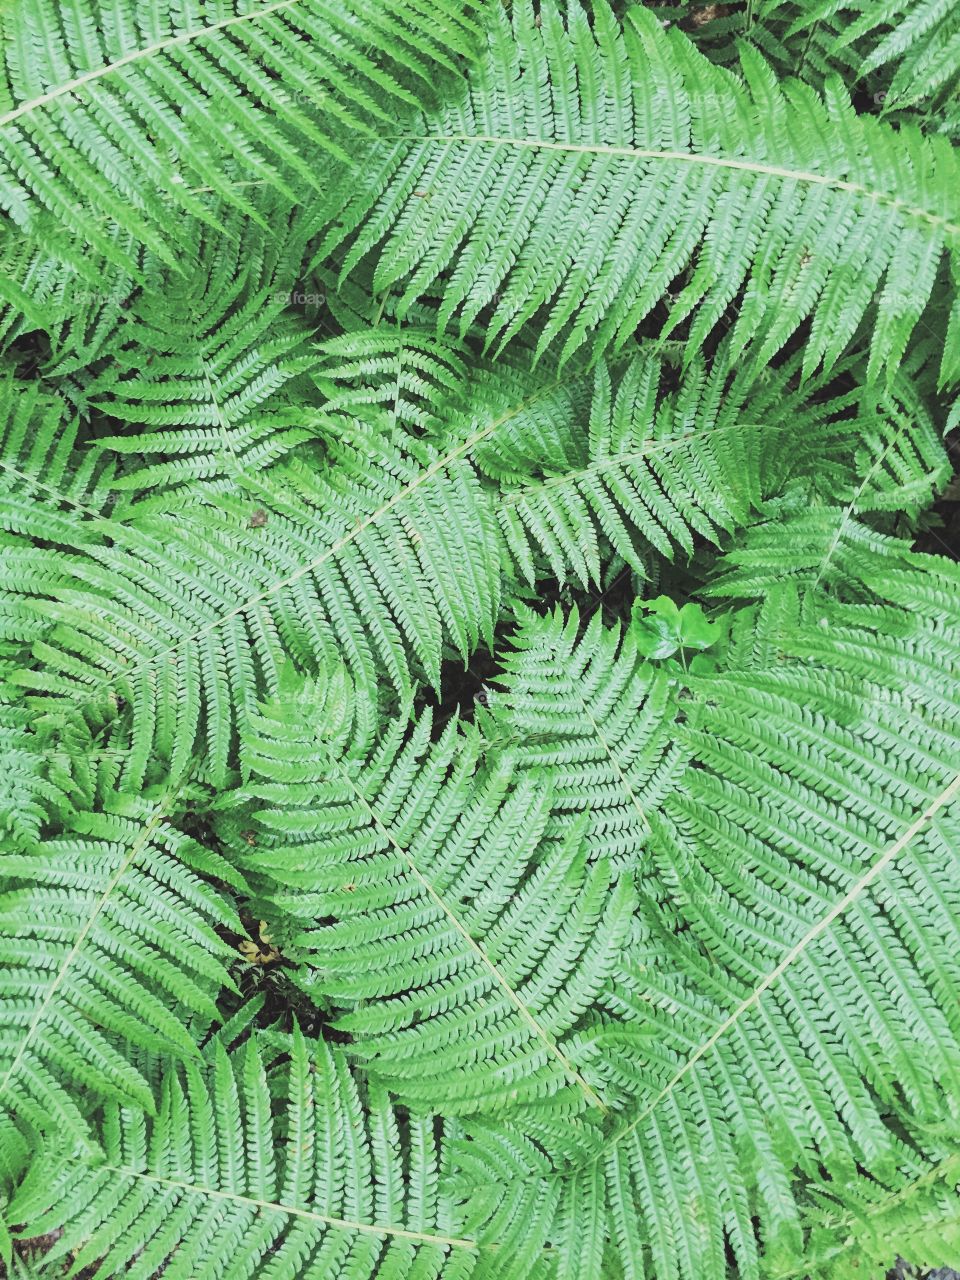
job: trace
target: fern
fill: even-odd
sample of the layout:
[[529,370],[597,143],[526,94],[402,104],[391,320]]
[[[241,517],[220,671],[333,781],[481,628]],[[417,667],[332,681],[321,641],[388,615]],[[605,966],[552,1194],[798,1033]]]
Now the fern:
[[[390,112],[419,103],[406,80],[423,89],[437,69],[453,70],[475,31],[469,11],[451,5],[429,35],[419,30],[424,10],[415,0],[397,0],[385,8],[361,3],[337,10],[327,4],[283,0],[250,8],[225,5],[208,14],[200,4],[166,5],[139,14],[132,9],[102,12],[100,25],[92,26],[82,2],[57,10],[49,3],[12,10],[6,16],[0,145],[4,157],[2,206],[14,223],[28,233],[40,230],[46,214],[62,222],[69,234],[125,268],[135,261],[98,222],[105,216],[172,266],[177,260],[163,229],[165,210],[180,210],[215,229],[221,220],[202,195],[208,188],[219,202],[257,219],[256,207],[243,194],[246,183],[269,182],[294,204],[297,184],[316,185],[319,176],[300,153],[307,148],[348,158],[338,135],[343,128],[369,133],[394,118]],[[366,55],[371,43],[379,50],[378,62]],[[58,174],[48,165],[51,154],[57,155]]]
[[[688,267],[693,267],[668,312],[665,333],[694,313],[687,351],[694,352],[733,300],[741,300],[732,338],[736,355],[749,348],[760,365],[776,353],[805,320],[811,321],[804,368],[833,363],[850,340],[880,286],[870,372],[900,357],[927,300],[943,250],[956,251],[955,157],[933,138],[894,133],[855,113],[835,94],[822,103],[811,94],[784,94],[761,59],[743,53],[744,84],[710,66],[683,38],[673,38],[639,7],[631,7],[622,31],[603,4],[594,4],[591,25],[580,6],[571,7],[565,26],[554,7],[515,6],[512,31],[504,15],[491,22],[488,57],[472,78],[469,94],[365,157],[370,174],[322,243],[324,253],[350,238],[344,270],[377,249],[376,289],[403,285],[402,302],[413,302],[449,271],[438,318],[469,324],[487,309],[487,341],[502,344],[536,316],[539,353],[562,337],[561,359],[589,340],[594,349],[623,343]],[[837,153],[812,165],[811,140],[831,130]],[[944,379],[955,377],[954,338],[941,364]],[[510,90],[501,100],[492,93],[493,84]]]
[[[721,674],[689,680],[699,708],[679,734],[693,750],[686,775],[660,805],[640,935],[608,1000],[634,1034],[613,1033],[606,1054],[610,1072],[637,1100],[576,1158],[511,1138],[509,1173],[489,1202],[515,1250],[557,1241],[573,1275],[629,1274],[647,1258],[655,1274],[722,1275],[724,1239],[734,1251],[740,1275],[767,1274],[800,1263],[802,1203],[790,1203],[795,1167],[841,1184],[867,1168],[876,1179],[891,1178],[901,1158],[900,1137],[882,1113],[914,1116],[913,1142],[937,1144],[924,1130],[937,1116],[954,1136],[957,1117],[943,1115],[941,1084],[958,1070],[954,1039],[940,1016],[954,1005],[956,986],[955,822],[945,808],[958,794],[956,736],[933,688],[923,696],[905,673],[932,659],[940,629],[895,611],[880,625],[870,609],[861,621],[845,617],[842,641],[824,645],[819,617],[797,620],[794,604],[742,622],[764,633],[734,651],[765,655]],[[504,1154],[501,1135],[488,1129],[461,1155],[464,1185],[491,1187]],[[893,687],[872,685],[874,640],[889,644],[896,631],[909,637]],[[766,1262],[760,1271],[757,1219]]]
[[959,1265],[960,1035],[960,574],[954,537],[960,262],[956,12],[938,0],[774,0],[696,7],[625,0],[388,0],[162,3],[39,0],[6,7],[0,81],[0,1250],[4,1275],[137,1280],[791,1280],[879,1276],[901,1256],[918,1268]]
[[[178,1056],[197,1054],[194,1040],[182,1021],[186,1009],[210,1019],[216,1017],[215,995],[230,980],[223,961],[229,950],[215,932],[215,926],[239,927],[234,913],[219,893],[196,876],[196,871],[241,883],[220,858],[163,826],[166,816],[161,798],[148,806],[128,799],[98,813],[75,815],[64,834],[22,853],[7,852],[1,861],[4,968],[0,1065],[0,1094],[23,1118],[85,1135],[83,1095],[121,1097],[149,1110],[153,1106],[147,1084],[116,1043],[118,1039],[164,1049]],[[187,947],[174,960],[171,947]]]
[[284,925],[305,965],[299,984],[313,998],[344,1010],[331,1024],[350,1034],[365,1066],[402,1098],[418,1106],[437,1105],[452,1113],[537,1103],[555,1095],[558,1105],[603,1107],[603,1102],[576,1065],[578,1023],[607,979],[628,928],[633,898],[628,877],[615,878],[606,859],[589,868],[570,839],[549,850],[540,843],[550,812],[548,795],[528,777],[514,783],[509,755],[484,772],[480,764],[481,742],[451,721],[432,745],[430,716],[417,723],[405,744],[394,731],[379,741],[359,719],[353,692],[341,671],[334,671],[313,688],[294,690],[251,725],[248,768],[254,779],[239,796],[254,802],[252,846],[239,839],[240,867],[265,881],[263,891],[291,917]]
[[[67,1256],[73,1246],[76,1265],[99,1264],[107,1273],[148,1277],[161,1267],[168,1274],[205,1274],[242,1257],[244,1268],[261,1263],[266,1274],[400,1276],[415,1267],[448,1277],[464,1274],[462,1256],[474,1253],[474,1241],[453,1234],[458,1221],[437,1187],[439,1156],[429,1117],[399,1119],[382,1089],[362,1097],[341,1056],[320,1041],[310,1047],[296,1031],[289,1039],[289,1063],[278,1068],[252,1045],[231,1058],[221,1049],[210,1064],[166,1071],[157,1081],[155,1119],[113,1104],[102,1115],[103,1155],[88,1164],[69,1153],[51,1182],[49,1165],[23,1187],[8,1212],[43,1229],[67,1227],[51,1256]],[[275,1119],[273,1093],[282,1088],[288,1103]]]

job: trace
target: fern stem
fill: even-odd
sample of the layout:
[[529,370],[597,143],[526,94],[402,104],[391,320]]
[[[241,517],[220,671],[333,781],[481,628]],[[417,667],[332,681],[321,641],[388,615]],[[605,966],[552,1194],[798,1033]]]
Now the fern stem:
[[477,1250],[479,1245],[473,1240],[391,1226],[383,1226],[325,1215],[303,1208],[255,1198],[239,1193],[143,1172],[123,1166],[97,1165],[97,1170],[154,1184],[254,1208],[258,1210],[270,1210],[332,1227],[370,1235],[399,1238],[457,1249]]

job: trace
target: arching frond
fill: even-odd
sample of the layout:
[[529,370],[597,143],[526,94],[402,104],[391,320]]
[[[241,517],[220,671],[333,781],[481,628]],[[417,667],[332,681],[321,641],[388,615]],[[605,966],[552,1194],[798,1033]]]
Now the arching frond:
[[[944,1108],[941,1081],[957,1096],[957,838],[960,815],[960,739],[943,691],[959,659],[947,635],[956,624],[957,604],[935,607],[956,576],[921,557],[900,573],[898,595],[926,601],[920,609],[841,604],[821,592],[804,606],[787,586],[782,604],[744,615],[737,627],[764,631],[761,640],[731,646],[737,665],[685,680],[687,712],[675,730],[691,762],[655,813],[641,900],[640,927],[605,998],[618,1022],[607,1027],[601,1058],[611,1081],[636,1099],[576,1158],[489,1128],[476,1129],[458,1156],[460,1191],[468,1201],[483,1206],[519,1257],[548,1245],[561,1251],[560,1266],[578,1277],[647,1274],[688,1277],[722,1274],[724,1249],[731,1248],[742,1276],[803,1273],[804,1185],[827,1175],[840,1188],[866,1171],[883,1182],[904,1162],[902,1135],[934,1157],[938,1129],[956,1131],[954,1105]],[[491,1172],[510,1150],[512,1172],[498,1185]]]
[[[493,519],[462,441],[441,455],[428,440],[382,437],[357,420],[350,435],[329,443],[329,466],[317,469],[299,461],[272,473],[268,501],[257,488],[252,496],[198,491],[195,508],[169,513],[163,508],[108,525],[86,502],[63,512],[60,487],[17,470],[0,518],[13,524],[26,506],[30,521],[23,530],[42,540],[43,546],[10,548],[1,571],[11,613],[10,634],[38,641],[43,670],[23,669],[15,678],[46,706],[80,703],[94,718],[113,719],[120,698],[132,709],[132,750],[123,785],[135,789],[152,751],[168,761],[175,778],[186,769],[199,736],[206,742],[208,776],[223,779],[234,745],[234,728],[261,695],[276,688],[280,647],[307,665],[315,665],[335,643],[357,675],[372,685],[377,663],[401,689],[410,688],[412,664],[438,685],[444,641],[465,658],[492,630],[499,594],[499,554]],[[88,450],[68,466],[66,451],[60,463],[69,495],[90,472],[96,455]],[[45,462],[38,449],[33,470]]]
[[676,741],[675,723],[678,710],[667,674],[642,660],[631,630],[605,626],[598,610],[582,630],[576,610],[566,618],[559,609],[544,618],[528,611],[502,660],[503,669],[488,697],[488,711],[479,718],[482,730],[493,743],[508,742],[521,768],[550,786],[555,817],[552,829],[563,831],[574,813],[586,818],[585,840],[592,857],[612,858],[631,869],[639,864],[651,834],[650,820],[685,764],[685,753]]
[[162,797],[152,804],[117,800],[118,812],[77,813],[60,836],[48,838],[22,853],[6,852],[0,858],[0,955],[0,1096],[9,1110],[41,1129],[52,1127],[86,1141],[84,1114],[97,1097],[115,1097],[151,1110],[154,1100],[143,1077],[128,1059],[123,1047],[127,1041],[190,1058],[198,1051],[182,1020],[187,1011],[215,1019],[215,999],[228,977],[224,962],[231,950],[216,933],[217,926],[240,927],[224,896],[203,881],[201,874],[241,885],[239,877],[221,858],[167,825]]
[[633,900],[629,879],[613,877],[607,858],[587,866],[577,832],[547,848],[540,843],[549,815],[548,796],[530,775],[513,782],[510,756],[483,764],[483,743],[451,721],[432,744],[430,716],[424,716],[406,735],[406,717],[376,736],[362,723],[345,675],[337,671],[269,706],[251,726],[247,767],[253,775],[244,792],[254,803],[251,834],[235,843],[240,864],[294,920],[293,947],[307,962],[300,981],[306,992],[339,1011],[334,1025],[353,1036],[353,1053],[392,1090],[417,1106],[438,1106],[449,1114],[531,1106],[602,1107],[602,1101],[576,1065],[579,1034],[588,1011],[610,972],[629,926]]
[[[562,359],[588,341],[594,350],[626,342],[640,321],[666,300],[670,307],[665,332],[693,315],[686,351],[695,354],[731,302],[740,308],[731,335],[735,355],[749,348],[761,367],[806,320],[811,324],[803,362],[807,372],[836,362],[876,297],[871,373],[897,362],[926,303],[944,250],[956,255],[960,226],[957,159],[947,144],[855,114],[835,90],[822,102],[809,90],[784,91],[755,52],[743,50],[742,81],[707,62],[680,31],[667,31],[637,4],[628,8],[622,29],[603,0],[594,0],[589,13],[574,3],[563,20],[554,4],[518,4],[488,22],[488,55],[469,77],[469,89],[364,155],[365,181],[343,181],[344,210],[321,245],[320,254],[348,239],[345,270],[375,250],[374,288],[400,287],[408,304],[444,280],[440,321],[485,319],[488,341],[503,344],[530,320],[538,323],[538,352],[559,341]],[[941,366],[944,379],[957,378],[960,351],[953,336]],[[828,133],[834,141],[829,157],[812,139]]]
[[242,273],[226,281],[218,272],[212,279],[180,285],[175,280],[159,291],[146,290],[126,315],[103,368],[84,387],[85,405],[108,417],[98,432],[98,446],[115,454],[156,459],[153,465],[136,467],[119,478],[116,486],[131,490],[179,488],[199,479],[216,488],[256,488],[261,473],[298,444],[315,436],[318,412],[282,393],[285,386],[311,369],[316,361],[307,344],[307,331],[287,310],[290,296],[271,287],[251,286]]
[[[31,233],[55,220],[69,234],[127,270],[136,271],[136,258],[110,232],[111,221],[173,267],[176,243],[167,237],[168,211],[182,210],[216,229],[222,219],[205,192],[257,222],[259,214],[244,189],[251,184],[273,184],[292,205],[300,188],[323,189],[323,173],[304,153],[349,160],[343,133],[375,134],[431,94],[438,74],[453,73],[477,36],[470,6],[448,3],[432,8],[432,22],[425,27],[421,0],[353,0],[335,7],[320,0],[275,0],[250,7],[225,0],[209,7],[198,2],[98,8],[94,21],[82,0],[60,5],[42,1],[5,10],[0,107],[0,204],[22,230]],[[368,55],[371,43],[379,48],[376,61]]]
[[105,1108],[101,1128],[103,1151],[101,1157],[39,1161],[22,1184],[8,1212],[14,1221],[30,1221],[33,1230],[59,1234],[47,1261],[69,1258],[74,1266],[94,1265],[101,1274],[147,1280],[159,1270],[172,1277],[218,1276],[226,1280],[257,1274],[320,1280],[335,1275],[366,1278],[423,1274],[446,1280],[463,1280],[472,1274],[477,1254],[476,1240],[462,1234],[460,1218],[438,1183],[442,1154],[431,1117],[398,1114],[381,1088],[358,1089],[341,1053],[319,1040],[308,1044],[297,1031],[287,1040],[288,1062],[274,1065],[251,1042],[230,1059],[221,1049],[208,1069],[192,1062],[163,1076],[151,1117],[113,1103]]

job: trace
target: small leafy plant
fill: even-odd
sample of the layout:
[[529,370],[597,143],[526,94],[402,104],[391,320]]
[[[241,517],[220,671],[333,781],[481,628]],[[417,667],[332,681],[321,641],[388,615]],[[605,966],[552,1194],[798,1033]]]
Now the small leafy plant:
[[0,129],[0,953],[0,1255],[9,1275],[138,1280],[771,1280],[881,1277],[899,1256],[925,1268],[960,1263],[960,569],[938,526],[960,379],[960,9],[939,0],[767,0],[711,5],[512,0],[15,0],[5,8]]

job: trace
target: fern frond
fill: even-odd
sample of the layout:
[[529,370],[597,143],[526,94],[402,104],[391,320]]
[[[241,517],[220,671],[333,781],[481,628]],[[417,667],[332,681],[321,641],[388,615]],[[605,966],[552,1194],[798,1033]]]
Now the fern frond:
[[[61,6],[41,0],[5,12],[0,124],[0,203],[21,229],[31,234],[52,217],[70,234],[126,270],[136,271],[136,259],[110,234],[111,221],[173,267],[177,256],[164,224],[178,209],[216,229],[221,220],[202,190],[256,222],[260,215],[243,190],[250,182],[274,185],[292,206],[300,188],[323,189],[324,177],[308,153],[351,159],[342,133],[375,134],[431,94],[437,75],[454,72],[477,36],[470,6],[444,2],[426,30],[420,0],[394,0],[376,5],[360,0],[334,7],[321,0],[277,0],[251,8],[235,4],[165,3],[146,11],[128,5],[98,8],[94,20],[81,0]],[[372,42],[380,49],[376,61],[367,54]]]
[[[319,349],[321,363],[315,378],[318,389],[323,395],[332,435],[339,434],[338,419],[360,417],[371,424],[380,422],[385,430],[393,432],[399,426],[416,434],[432,431],[449,403],[463,407],[465,386],[477,372],[468,347],[418,326],[379,329],[366,325],[323,342]],[[486,381],[490,379],[490,369],[482,369]]]
[[76,813],[60,836],[47,838],[24,853],[6,852],[0,859],[3,974],[0,980],[0,1095],[9,1109],[41,1130],[52,1126],[86,1142],[85,1104],[78,1105],[77,1096],[119,1098],[135,1106],[153,1108],[153,1095],[123,1049],[127,1041],[185,1057],[197,1056],[196,1044],[181,1020],[187,1010],[214,1020],[220,987],[231,982],[224,964],[231,950],[216,933],[217,927],[239,928],[235,914],[221,893],[204,883],[197,873],[240,885],[239,877],[222,859],[167,825],[162,800],[149,804],[116,798],[116,812]]
[[582,629],[575,609],[566,618],[559,608],[545,618],[525,610],[509,650],[502,655],[502,670],[488,699],[488,710],[479,717],[480,728],[492,743],[509,743],[521,769],[550,787],[555,819],[547,831],[563,830],[573,814],[585,815],[585,844],[593,857],[611,858],[624,867],[636,868],[651,837],[650,819],[686,764],[685,752],[676,744],[675,721],[678,711],[667,674],[642,660],[631,630],[605,626],[598,611]]
[[[187,512],[158,510],[108,527],[86,504],[64,514],[57,488],[27,476],[29,504],[22,503],[18,479],[9,498],[12,526],[29,506],[26,529],[45,545],[10,550],[2,567],[13,636],[37,641],[42,668],[22,670],[15,678],[49,708],[65,700],[103,721],[113,719],[119,698],[131,706],[133,744],[122,786],[135,790],[152,751],[168,761],[174,777],[182,775],[201,733],[207,745],[206,771],[212,780],[224,778],[234,744],[234,728],[261,695],[276,689],[280,648],[312,667],[336,644],[358,677],[372,686],[378,664],[401,690],[411,686],[413,664],[436,686],[445,642],[466,658],[482,638],[490,641],[501,584],[496,528],[468,455],[470,442],[460,442],[441,455],[427,440],[383,437],[357,420],[352,434],[329,444],[330,466],[317,470],[298,459],[272,472],[268,499],[197,490],[198,506]],[[73,465],[77,478],[88,474],[95,456],[88,451]]]
[[885,111],[910,107],[941,93],[949,96],[960,84],[960,18],[956,6],[945,0],[922,0],[918,3],[901,0],[848,0],[842,4],[831,0],[793,0],[788,4],[775,0],[772,9],[783,8],[794,15],[789,32],[808,35],[817,24],[826,21],[833,39],[831,47],[836,58],[851,55],[860,76],[882,71],[884,78],[881,102]]
[[246,765],[253,775],[243,794],[253,801],[253,840],[236,840],[238,863],[299,926],[291,942],[308,963],[300,983],[308,994],[341,1010],[334,1025],[353,1036],[352,1051],[378,1079],[415,1106],[438,1106],[448,1114],[552,1104],[574,1110],[603,1103],[575,1063],[580,1029],[615,960],[629,926],[633,897],[628,879],[613,876],[607,859],[587,867],[576,829],[571,838],[543,848],[540,841],[550,813],[547,797],[531,775],[513,782],[510,756],[482,764],[483,743],[451,721],[433,744],[431,716],[422,717],[405,737],[406,717],[376,736],[362,722],[343,672],[334,673],[267,707],[251,727]]
[[361,1093],[340,1052],[320,1040],[309,1043],[296,1031],[287,1040],[287,1064],[272,1064],[252,1040],[230,1059],[221,1048],[208,1069],[195,1062],[163,1075],[152,1117],[112,1102],[103,1109],[101,1157],[38,1160],[17,1192],[9,1212],[13,1220],[31,1222],[33,1231],[63,1232],[47,1256],[51,1263],[69,1257],[73,1266],[96,1265],[100,1274],[147,1280],[159,1270],[172,1276],[214,1276],[227,1280],[255,1274],[311,1278],[431,1275],[446,1280],[463,1280],[472,1273],[477,1242],[461,1233],[459,1218],[438,1184],[442,1153],[432,1118],[398,1113],[383,1090],[373,1086]]
[[[78,414],[58,396],[44,393],[39,384],[22,382],[4,370],[0,382],[0,530],[22,536],[51,541],[68,540],[76,545],[85,541],[85,529],[75,518],[79,512],[95,525],[114,504],[110,491],[115,469],[89,451],[79,460],[78,439],[82,428]],[[122,518],[122,505],[116,509],[117,518]]]
[[[376,250],[375,289],[400,286],[407,305],[444,280],[440,322],[470,324],[484,313],[488,342],[502,345],[536,316],[539,353],[559,340],[561,361],[589,340],[593,351],[624,344],[644,317],[665,300],[670,304],[665,333],[693,314],[686,350],[694,355],[731,303],[739,302],[731,339],[735,358],[749,348],[760,368],[809,319],[804,370],[835,363],[877,296],[870,373],[896,364],[930,295],[943,251],[956,255],[960,232],[957,159],[947,144],[858,115],[833,91],[824,102],[808,91],[784,93],[757,53],[744,49],[741,82],[700,56],[685,36],[632,5],[622,29],[603,0],[587,12],[575,3],[562,20],[555,4],[512,6],[513,17],[490,15],[487,57],[471,76],[468,91],[364,156],[365,182],[343,184],[345,209],[321,244],[318,257],[347,240],[345,271]],[[943,355],[942,377],[954,380],[960,365],[955,338]],[[834,143],[829,157],[815,140],[827,134]],[[681,291],[672,302],[666,296],[676,280]]]
[[[950,108],[960,76],[960,30],[955,7],[947,0],[759,0],[741,7],[704,5],[706,20],[685,24],[693,39],[711,60],[727,67],[735,63],[738,44],[745,39],[758,48],[782,76],[796,76],[819,88],[837,75],[864,94],[866,109],[896,120],[896,112],[935,131],[950,132]],[[675,7],[653,6],[667,22],[677,16]]]
[[25,707],[0,703],[0,829],[9,848],[32,848],[39,839],[42,828],[50,823],[67,819],[77,807],[88,807],[93,801],[92,765],[95,753],[91,737],[82,722],[67,725],[39,723]]
[[[797,396],[789,394],[786,376],[773,376],[782,398],[737,379],[728,387],[728,369],[722,353],[709,376],[698,359],[687,370],[676,393],[660,386],[667,372],[660,361],[646,353],[609,366],[600,361],[580,392],[590,394],[585,433],[575,417],[580,407],[571,395],[570,421],[562,435],[555,429],[547,447],[542,409],[520,417],[486,445],[478,464],[489,467],[494,454],[496,471],[517,473],[522,459],[533,474],[503,487],[494,507],[516,575],[535,583],[541,557],[553,576],[564,582],[572,573],[584,586],[600,581],[602,551],[608,547],[639,575],[646,576],[651,552],[672,559],[677,547],[691,555],[695,536],[716,542],[719,532],[743,524],[764,495],[777,490],[790,463],[782,433],[796,428]],[[804,402],[806,425],[813,427],[819,412]]]
[[763,513],[760,520],[735,538],[707,589],[709,596],[750,598],[769,590],[776,591],[785,579],[812,589],[835,587],[850,595],[869,595],[864,579],[874,579],[878,562],[893,569],[907,549],[901,540],[890,536],[889,513],[896,513],[898,534],[928,504],[950,475],[950,462],[928,408],[903,377],[898,377],[893,388],[880,393],[860,388],[836,401],[837,419],[827,425],[820,438],[819,456],[830,467],[828,472],[813,459],[795,470],[807,480]]
[[[826,1173],[839,1187],[863,1171],[882,1181],[900,1164],[902,1128],[923,1148],[929,1127],[957,1125],[954,1105],[944,1106],[941,1080],[956,1097],[958,1071],[956,1011],[960,986],[956,848],[960,810],[960,738],[945,706],[945,684],[956,695],[954,646],[941,643],[954,625],[935,604],[956,575],[919,556],[910,570],[899,570],[899,595],[921,589],[924,609],[841,603],[821,594],[803,604],[789,586],[782,590],[789,607],[764,604],[763,641],[730,647],[738,662],[711,676],[683,677],[687,689],[675,734],[691,761],[652,815],[637,931],[603,999],[616,1019],[598,1034],[603,1049],[593,1067],[636,1099],[578,1159],[484,1129],[473,1132],[461,1156],[464,1197],[477,1196],[514,1251],[556,1247],[569,1274],[585,1277],[645,1273],[698,1277],[723,1273],[725,1244],[745,1277],[791,1272],[803,1257],[803,1186]],[[506,1140],[516,1167],[500,1186],[481,1172]]]
[[[84,386],[85,406],[118,421],[99,428],[97,446],[120,455],[159,459],[152,465],[134,467],[116,481],[119,488],[174,490],[203,479],[210,488],[256,488],[261,473],[298,444],[315,437],[310,406],[282,394],[287,384],[305,374],[315,364],[303,327],[287,311],[289,296],[270,287],[260,288],[240,274],[226,281],[217,273],[209,280],[168,283],[161,291],[147,290],[130,311],[107,355],[108,364]],[[111,434],[121,424],[129,424],[122,434]]]
[[[812,1213],[813,1223],[807,1266],[812,1277],[834,1280],[855,1280],[865,1261],[879,1270],[887,1266],[893,1241],[899,1257],[908,1258],[917,1275],[940,1276],[939,1267],[949,1268],[960,1254],[960,1161],[954,1148],[941,1158],[923,1163],[906,1150],[896,1178],[885,1184],[864,1178],[853,1179],[839,1191],[826,1185],[816,1188]],[[795,1272],[783,1280],[794,1280]]]

